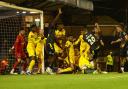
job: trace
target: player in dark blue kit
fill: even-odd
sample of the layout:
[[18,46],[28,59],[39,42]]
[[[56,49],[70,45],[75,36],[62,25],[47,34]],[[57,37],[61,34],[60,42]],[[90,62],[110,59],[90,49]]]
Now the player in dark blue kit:
[[119,64],[120,67],[119,72],[122,72],[123,74],[124,70],[124,65],[122,64],[121,63],[123,61],[123,57],[127,55],[128,55],[127,52],[126,48],[127,48],[128,35],[127,34],[124,30],[123,32],[123,28],[120,26],[116,26],[116,30],[118,34],[118,39],[114,41],[111,42],[111,44],[120,43],[120,54],[119,52],[120,56],[120,65]]
[[[98,23],[96,23],[93,31],[92,32],[88,32],[88,33],[84,35],[84,41],[88,43],[90,47],[90,52],[94,52],[93,58],[93,62],[95,62],[96,58],[97,59],[100,46],[100,45],[104,46],[104,44],[101,38],[101,35],[99,34],[101,31],[99,27]],[[98,64],[95,63],[95,68],[98,72],[102,72],[101,71],[99,67]]]
[[56,43],[55,31],[55,27],[54,29],[56,23],[62,13],[60,8],[59,10],[58,8],[59,13],[57,14],[55,18],[52,22],[48,28],[49,32],[48,33],[46,44],[46,45],[45,49],[48,57],[47,63],[48,61],[47,65],[48,63],[46,70],[46,72],[50,73],[48,74],[53,74],[52,69],[51,70],[54,60],[55,54],[55,50],[54,43]]

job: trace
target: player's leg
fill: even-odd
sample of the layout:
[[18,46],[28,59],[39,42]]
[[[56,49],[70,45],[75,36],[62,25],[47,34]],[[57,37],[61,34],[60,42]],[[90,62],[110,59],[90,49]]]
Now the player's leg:
[[45,63],[46,61],[46,72],[49,74],[53,74],[52,66],[55,54],[53,48],[54,50],[54,46],[50,43],[48,44],[46,44],[46,50],[45,51],[47,56],[45,57],[47,57]]
[[79,66],[83,73],[85,73],[86,70],[89,66],[90,65],[89,60],[89,55],[88,55],[90,51],[90,47],[86,42],[85,45],[85,49],[83,49],[82,53],[79,60]]
[[21,61],[21,58],[19,57],[17,57],[12,69],[10,72],[10,74],[18,74],[13,72],[15,71],[15,70]]
[[32,73],[33,66],[35,65],[35,56],[31,56],[30,59],[31,60],[28,67],[27,73]]
[[125,57],[124,53],[125,55],[125,51],[122,47],[120,50],[120,56],[119,61],[120,59],[119,63],[120,61],[120,66],[119,64],[120,68],[119,72],[124,73],[124,57],[125,59],[124,55]]
[[74,52],[72,53],[70,53],[68,59],[69,57],[68,61],[69,59],[70,66],[72,69],[72,70],[76,69],[74,68],[75,62],[75,56]]
[[60,74],[65,73],[69,73],[70,71],[70,74],[73,70],[72,67],[68,67],[64,69],[59,68],[57,73]]
[[99,65],[98,58],[97,60],[98,56],[99,49],[96,50],[94,50],[94,54],[93,58],[94,64],[94,70],[95,68],[94,74],[97,73],[102,73],[101,69]]
[[64,62],[67,66],[64,68],[58,68],[58,69],[57,73],[61,74],[62,73],[72,73],[74,69],[74,65],[72,60],[69,60],[69,57],[66,57],[64,60]]
[[55,55],[48,55],[48,65],[46,69],[46,72],[49,74],[54,74],[52,68],[53,70],[53,64],[55,57]]
[[27,51],[29,55],[30,60],[31,60],[28,67],[27,74],[31,74],[32,72],[33,67],[35,64],[35,48],[33,47],[27,47]]
[[84,72],[87,68],[86,63],[85,65],[85,60],[86,60],[82,54],[79,59],[79,68],[82,69],[80,70]]
[[22,57],[21,62],[21,69],[20,74],[26,74],[26,71],[28,64],[27,56],[25,52],[23,50],[21,57]]
[[42,66],[43,58],[42,60],[43,56],[42,58],[42,53],[41,51],[38,57],[37,56],[38,60],[37,58],[38,64],[38,69],[37,73],[40,73],[38,74],[42,73]]
[[37,73],[41,73],[41,69],[42,65],[41,62],[42,62],[41,58],[42,50],[41,52],[42,48],[38,48],[38,45],[36,48],[36,56],[38,65],[38,69]]
[[28,62],[26,57],[24,57],[23,59],[22,57],[21,64],[22,64],[21,67],[21,74],[26,74],[26,70],[28,65]]

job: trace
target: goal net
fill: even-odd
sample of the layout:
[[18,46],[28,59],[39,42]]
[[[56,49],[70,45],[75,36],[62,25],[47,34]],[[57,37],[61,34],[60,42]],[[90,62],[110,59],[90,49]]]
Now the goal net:
[[[43,12],[39,10],[31,9],[20,7],[3,2],[0,1],[0,60],[5,59],[7,58],[9,61],[9,69],[11,68],[13,64],[15,59],[14,54],[10,53],[9,54],[9,50],[13,45],[16,39],[16,37],[21,29],[21,28],[26,31],[26,39],[29,32],[29,29],[31,25],[31,24],[36,23],[37,26],[41,27],[42,30],[43,28]],[[43,65],[42,70],[44,73],[44,67]],[[42,55],[44,55],[43,53]]]

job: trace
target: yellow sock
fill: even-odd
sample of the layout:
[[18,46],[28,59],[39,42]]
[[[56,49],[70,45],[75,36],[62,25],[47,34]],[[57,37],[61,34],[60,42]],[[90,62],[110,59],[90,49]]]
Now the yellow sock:
[[38,66],[38,72],[40,72],[42,67],[42,63],[39,63]]
[[72,69],[73,68],[69,67],[65,69],[61,69],[59,72],[61,73],[68,72],[72,71]]
[[32,71],[32,69],[35,64],[35,60],[31,60],[29,67],[28,66],[29,71]]

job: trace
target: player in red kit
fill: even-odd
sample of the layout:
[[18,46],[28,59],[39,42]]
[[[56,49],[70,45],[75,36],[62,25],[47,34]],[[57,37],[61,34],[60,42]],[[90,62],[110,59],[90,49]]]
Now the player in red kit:
[[18,35],[17,34],[16,40],[13,47],[11,48],[15,50],[14,53],[15,51],[15,57],[16,59],[12,69],[10,73],[11,74],[17,74],[13,72],[15,71],[15,70],[18,65],[21,64],[22,65],[21,68],[22,69],[21,73],[24,74],[25,73],[25,69],[27,64],[26,57],[26,53],[25,52],[26,46],[25,35],[25,31],[23,30],[21,30]]

